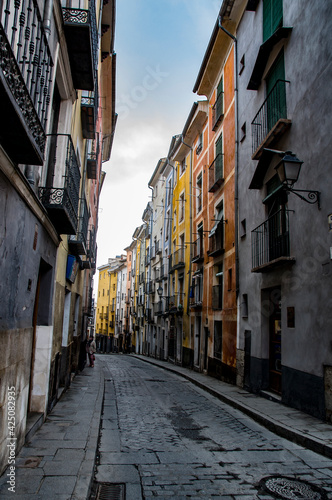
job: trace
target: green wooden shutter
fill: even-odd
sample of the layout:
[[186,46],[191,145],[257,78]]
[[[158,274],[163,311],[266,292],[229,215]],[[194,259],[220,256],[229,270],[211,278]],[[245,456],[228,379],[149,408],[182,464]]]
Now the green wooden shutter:
[[263,40],[264,42],[276,31],[278,27],[282,26],[283,18],[283,0],[264,0],[263,5]]
[[215,179],[222,179],[223,177],[223,144],[222,135],[220,135],[220,136],[216,142],[216,152],[215,173]]

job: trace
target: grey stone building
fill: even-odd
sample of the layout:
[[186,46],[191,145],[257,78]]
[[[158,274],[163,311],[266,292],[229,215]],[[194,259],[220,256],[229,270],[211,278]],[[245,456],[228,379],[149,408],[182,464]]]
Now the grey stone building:
[[304,2],[296,0],[248,1],[237,32],[238,142],[239,262],[239,320],[237,361],[238,383],[258,393],[266,391],[286,404],[322,418],[331,418],[332,324],[332,265],[331,258],[332,236],[330,220],[332,209],[330,170],[331,137],[330,133],[332,100],[329,84],[332,76],[332,11],[330,3],[323,0]]

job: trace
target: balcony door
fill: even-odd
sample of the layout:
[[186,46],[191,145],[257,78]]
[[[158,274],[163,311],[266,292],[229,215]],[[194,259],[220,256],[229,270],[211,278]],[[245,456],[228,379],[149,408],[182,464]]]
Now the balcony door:
[[271,130],[273,126],[277,123],[279,119],[287,117],[286,96],[284,54],[283,49],[277,57],[272,67],[267,76],[266,81],[267,105],[267,112],[268,130]]
[[267,202],[268,216],[268,237],[269,259],[270,262],[280,257],[287,256],[289,255],[289,236],[288,231],[286,203],[287,203],[287,195],[283,189],[281,189],[281,185],[277,175],[267,183],[267,190],[268,198]]

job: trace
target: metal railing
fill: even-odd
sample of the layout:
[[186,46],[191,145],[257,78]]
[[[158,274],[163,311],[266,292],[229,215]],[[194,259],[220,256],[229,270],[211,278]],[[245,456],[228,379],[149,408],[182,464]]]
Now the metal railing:
[[209,167],[209,192],[214,192],[222,183],[224,179],[223,177],[224,173],[223,164],[223,154],[219,153]]
[[185,247],[181,247],[181,248],[173,253],[170,257],[169,272],[176,267],[181,267],[185,265]]
[[[54,172],[50,181],[51,186],[39,187],[39,197],[46,209],[54,208],[59,209],[65,209],[68,214],[70,221],[76,232],[79,197],[80,177],[80,171],[78,162],[74,147],[70,135],[62,134],[52,134],[47,137],[51,142],[48,170]],[[59,175],[62,171],[64,175]],[[65,171],[62,167],[65,166]]]
[[78,251],[80,255],[87,253],[88,234],[89,212],[87,204],[85,197],[80,199],[78,223],[77,231],[76,235],[71,236],[69,240],[71,244],[77,243]]
[[52,85],[53,73],[53,63],[43,23],[36,0],[30,0],[23,2],[8,2],[2,13],[0,28],[0,49],[1,71],[20,109],[25,122],[41,152],[45,151],[45,129],[50,101],[50,89]]
[[252,231],[251,235],[252,253],[252,269],[254,269],[267,264],[281,257],[290,257],[289,226],[289,211],[282,208]]
[[192,261],[196,261],[200,260],[204,258],[203,247],[203,240],[202,238],[198,238],[194,243],[193,241],[192,252]]
[[267,96],[261,107],[254,118],[251,124],[252,128],[252,153],[254,153],[264,140],[270,131],[281,118],[287,119],[286,92],[286,83],[290,82],[286,80],[278,80]]
[[208,254],[216,254],[220,253],[224,251],[224,226],[223,219],[221,219],[214,233],[214,234],[209,236],[209,247]]

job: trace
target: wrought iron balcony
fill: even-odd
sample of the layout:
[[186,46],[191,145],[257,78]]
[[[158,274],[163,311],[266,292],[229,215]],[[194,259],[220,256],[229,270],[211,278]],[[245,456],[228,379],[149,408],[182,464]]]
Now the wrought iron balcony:
[[167,278],[168,274],[168,261],[169,260],[165,259],[163,264],[161,265],[160,270],[160,280],[165,280]]
[[68,50],[74,88],[90,91],[94,90],[96,65],[97,63],[97,41],[98,37],[96,25],[95,5],[94,1],[89,2],[90,7],[89,10],[79,8],[80,4],[79,0],[72,0],[69,9],[66,5],[67,2],[63,1],[62,11],[64,24],[64,29]]
[[78,218],[79,188],[80,184],[80,171],[74,147],[70,136],[64,134],[48,135],[49,147],[48,172],[51,172],[51,178],[45,187],[39,187],[39,196],[42,203],[46,209],[53,224],[59,234],[76,234]]
[[175,272],[174,271],[174,270],[185,267],[185,249],[186,248],[182,247],[181,248],[173,253],[170,257],[169,269],[169,273]]
[[209,246],[208,255],[213,257],[217,256],[221,254],[225,251],[224,246],[224,222],[222,218],[220,221],[217,221],[210,233],[209,236]]
[[90,149],[87,154],[87,175],[88,179],[97,179],[98,164],[99,148],[99,143],[95,141],[91,141],[89,145]]
[[224,115],[223,106],[224,92],[221,92],[217,98],[215,103],[212,108],[212,130],[215,131],[218,127],[222,120]]
[[74,255],[87,255],[88,247],[88,232],[89,212],[87,204],[85,197],[80,200],[79,215],[76,235],[70,236],[68,241],[70,250]]
[[46,141],[45,129],[50,101],[50,90],[53,78],[53,63],[37,1],[31,0],[27,2],[6,2],[6,9],[3,5],[2,16],[0,26],[0,91],[1,113],[0,130],[1,144],[11,159],[16,163],[42,165],[44,156]]
[[87,255],[91,270],[96,268],[97,247],[96,246],[96,231],[94,226],[90,225],[88,240],[88,248]]
[[155,304],[155,314],[158,316],[163,315],[165,311],[164,305],[162,300],[159,301],[159,302]]
[[202,238],[198,238],[193,244],[192,250],[193,248],[193,253],[192,262],[196,263],[201,262],[204,260],[203,243],[203,242]]
[[81,113],[82,129],[83,137],[86,139],[94,139],[96,134],[96,123],[98,116],[98,89],[96,85],[95,92],[90,92],[82,91],[81,104]]
[[149,294],[153,294],[155,291],[155,285],[154,281],[151,280],[147,282],[147,288],[146,292]]
[[221,310],[223,307],[223,286],[224,285],[220,284],[212,287],[212,309],[215,310]]
[[209,192],[213,192],[217,191],[217,190],[224,181],[223,174],[223,154],[218,154],[215,159],[209,167]]
[[278,80],[268,95],[252,122],[252,147],[253,159],[258,159],[261,155],[264,147],[266,147],[276,141],[278,137],[283,134],[285,130],[289,128],[291,124],[291,120],[287,118],[286,91],[286,83],[290,82],[283,80]]
[[251,235],[252,253],[252,272],[266,272],[277,266],[286,262],[294,263],[295,259],[290,256],[289,225],[289,211],[285,209],[280,209],[274,214],[252,231]]

